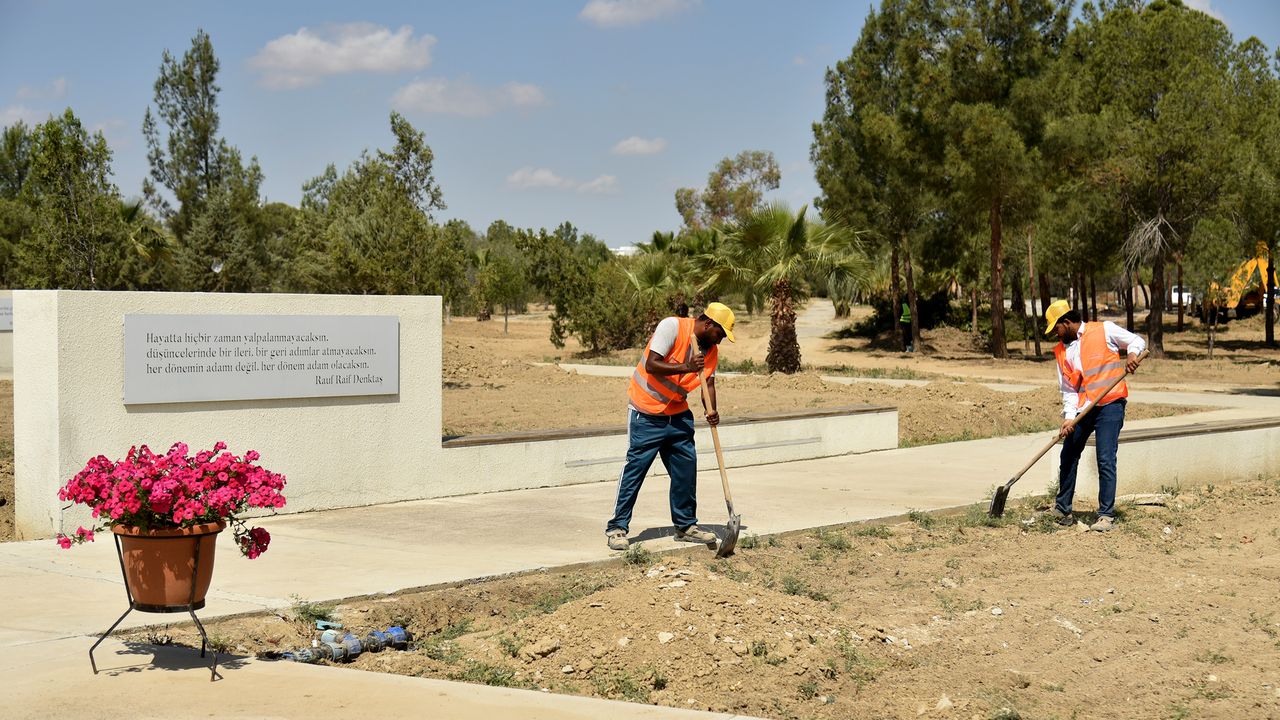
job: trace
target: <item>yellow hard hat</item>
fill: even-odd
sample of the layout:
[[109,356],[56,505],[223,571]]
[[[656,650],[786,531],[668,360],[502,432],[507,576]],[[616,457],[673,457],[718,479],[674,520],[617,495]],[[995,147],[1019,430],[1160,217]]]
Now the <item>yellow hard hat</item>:
[[1049,305],[1045,312],[1045,316],[1047,323],[1045,333],[1047,335],[1051,335],[1054,327],[1062,316],[1071,310],[1067,300],[1063,299],[1054,302]]
[[721,326],[730,342],[736,342],[734,337],[733,330],[735,319],[734,313],[728,306],[718,302],[713,302],[708,304],[703,313],[709,318]]

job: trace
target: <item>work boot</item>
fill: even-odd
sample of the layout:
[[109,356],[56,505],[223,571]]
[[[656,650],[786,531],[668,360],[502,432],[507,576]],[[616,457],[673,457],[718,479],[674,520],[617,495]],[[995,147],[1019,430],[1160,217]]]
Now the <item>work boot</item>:
[[677,529],[675,533],[675,538],[677,541],[707,544],[713,544],[718,542],[718,537],[713,533],[695,525],[682,529]]
[[1111,530],[1114,528],[1115,524],[1114,518],[1107,516],[1100,516],[1094,524],[1090,528],[1091,530],[1099,532],[1106,532]]
[[611,550],[620,551],[624,551],[628,549],[629,545],[629,541],[627,538],[627,531],[620,529],[615,529],[607,532],[607,545]]
[[1054,522],[1059,525],[1066,527],[1073,526],[1076,522],[1071,512],[1064,513],[1055,507],[1050,511],[1050,516],[1054,518]]

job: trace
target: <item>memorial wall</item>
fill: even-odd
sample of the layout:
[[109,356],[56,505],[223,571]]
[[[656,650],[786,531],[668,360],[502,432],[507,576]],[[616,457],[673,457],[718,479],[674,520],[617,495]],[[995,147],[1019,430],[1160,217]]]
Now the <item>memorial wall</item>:
[[259,450],[263,466],[287,475],[288,512],[380,503],[436,496],[431,484],[441,462],[441,306],[439,297],[49,291],[13,291],[13,319],[22,330],[14,336],[15,493],[17,531],[20,538],[46,537],[90,521],[78,506],[64,509],[56,490],[94,455],[122,458],[133,444],[147,444],[160,453],[179,440],[198,450],[223,439],[235,453]]

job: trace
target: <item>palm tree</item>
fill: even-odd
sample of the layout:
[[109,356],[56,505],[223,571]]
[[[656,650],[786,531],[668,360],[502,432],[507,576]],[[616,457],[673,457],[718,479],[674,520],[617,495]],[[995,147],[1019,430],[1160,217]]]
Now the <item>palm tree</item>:
[[153,265],[158,265],[172,260],[176,247],[172,239],[153,221],[147,215],[143,208],[143,200],[139,199],[132,202],[121,202],[118,211],[120,219],[126,227],[129,242],[136,253]]
[[107,278],[103,286],[113,289],[146,290],[170,290],[180,283],[176,275],[180,247],[170,232],[144,209],[143,200],[127,201],[116,199],[116,210],[121,241],[118,255],[115,259],[113,277]]
[[714,254],[724,234],[718,228],[701,228],[677,233],[655,231],[651,242],[638,244],[639,253],[626,272],[632,286],[641,297],[656,306],[668,305],[673,309],[683,302],[702,307],[706,303],[699,288],[703,278],[701,271],[705,264],[703,259]]
[[668,305],[677,285],[677,272],[665,253],[647,253],[635,258],[628,268],[623,269],[641,307],[647,308],[646,325],[651,332],[658,323],[657,308]]
[[475,282],[472,289],[478,304],[477,315],[477,322],[490,321],[492,314],[492,306],[487,295],[487,289],[488,276],[491,265],[491,249],[486,247],[478,249],[469,255],[468,261],[475,270]]
[[825,223],[807,220],[805,205],[794,215],[784,203],[773,203],[756,210],[729,228],[726,240],[714,254],[703,259],[703,270],[707,278],[701,289],[723,293],[768,294],[770,299],[771,325],[767,364],[771,372],[795,373],[801,369],[801,356],[795,329],[795,303],[811,296],[814,286],[807,278],[817,278],[833,301],[852,300],[866,285],[871,275],[871,265],[855,232],[839,221]]
[[638,251],[642,254],[663,254],[668,252],[675,244],[675,233],[670,232],[654,231],[651,243],[641,243],[636,246]]

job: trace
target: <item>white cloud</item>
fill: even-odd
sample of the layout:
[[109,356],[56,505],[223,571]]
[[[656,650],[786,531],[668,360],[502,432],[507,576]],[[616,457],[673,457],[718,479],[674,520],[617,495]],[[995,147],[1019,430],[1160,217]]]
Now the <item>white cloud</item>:
[[466,80],[449,81],[440,77],[413,82],[399,89],[393,96],[391,102],[396,109],[409,113],[437,114],[451,114],[472,117],[486,116],[507,108],[525,109],[546,104],[547,100],[541,88],[536,85],[510,82],[496,88],[486,88],[475,85]]
[[600,27],[620,27],[640,24],[687,10],[700,4],[700,0],[590,0],[581,10],[579,17]]
[[601,194],[612,194],[618,192],[617,178],[612,175],[601,175],[590,181],[583,183],[560,176],[550,169],[527,166],[519,169],[507,176],[506,181],[507,187],[518,190],[538,190],[542,189],[565,190],[575,190],[580,193]]
[[578,191],[582,193],[603,194],[612,194],[618,192],[618,187],[617,178],[612,175],[602,175],[590,181],[579,186]]
[[526,166],[519,169],[509,175],[506,179],[508,187],[519,189],[566,188],[572,188],[576,183],[556,175],[552,170],[545,168],[535,168]]
[[1191,8],[1202,12],[1226,24],[1226,18],[1220,11],[1212,7],[1212,0],[1185,0],[1185,5]]
[[268,87],[278,89],[296,88],[314,84],[327,76],[354,72],[388,73],[426,68],[431,62],[431,50],[437,39],[429,34],[414,39],[412,26],[404,25],[393,33],[389,28],[368,23],[327,25],[315,31],[305,27],[292,34],[279,37],[268,42],[248,63],[262,74],[261,82]]
[[795,55],[792,60],[792,64],[795,66],[803,66],[807,64],[807,59],[802,55]]
[[546,104],[546,98],[541,88],[536,85],[524,83],[509,82],[502,86],[497,95],[499,100],[514,107],[534,107]]
[[0,108],[0,128],[8,127],[21,121],[30,127],[47,120],[50,115],[46,112],[41,112],[20,104]]
[[611,153],[617,155],[650,155],[662,152],[667,147],[667,141],[662,138],[647,139],[636,136],[631,136],[619,142],[611,149]]
[[17,98],[21,100],[30,99],[47,100],[57,100],[66,96],[68,88],[68,82],[65,77],[58,77],[46,85],[33,87],[24,85],[17,90]]

